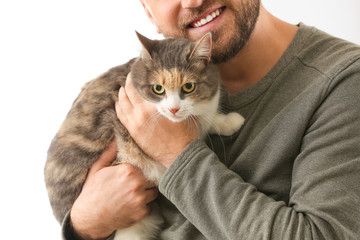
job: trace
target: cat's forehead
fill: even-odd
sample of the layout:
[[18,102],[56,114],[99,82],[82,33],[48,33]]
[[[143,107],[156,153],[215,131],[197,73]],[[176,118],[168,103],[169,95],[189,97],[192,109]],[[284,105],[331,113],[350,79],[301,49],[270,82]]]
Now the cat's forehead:
[[188,64],[189,56],[190,56],[193,45],[191,42],[177,39],[167,39],[163,42],[159,42],[157,47],[154,48],[151,54],[152,60],[154,61],[163,67],[167,67],[169,69],[176,67],[186,67],[185,63]]
[[154,84],[158,84],[163,86],[167,89],[174,89],[178,88],[186,83],[195,81],[195,79],[191,74],[187,74],[182,70],[177,68],[165,69],[167,68],[162,68],[157,71],[153,74],[152,79],[154,82]]

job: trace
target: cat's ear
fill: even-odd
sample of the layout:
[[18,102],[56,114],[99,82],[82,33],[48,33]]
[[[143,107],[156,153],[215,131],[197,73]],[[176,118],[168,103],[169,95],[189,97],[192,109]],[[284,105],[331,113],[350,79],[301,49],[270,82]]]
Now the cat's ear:
[[135,31],[139,40],[141,43],[143,47],[143,51],[142,58],[147,58],[151,59],[151,53],[154,46],[154,41],[150,39],[147,38],[136,31]]
[[201,60],[205,62],[207,65],[208,61],[209,63],[211,58],[212,38],[212,34],[209,32],[210,33],[206,33],[201,39],[197,41],[195,47],[190,55],[189,59],[192,60]]

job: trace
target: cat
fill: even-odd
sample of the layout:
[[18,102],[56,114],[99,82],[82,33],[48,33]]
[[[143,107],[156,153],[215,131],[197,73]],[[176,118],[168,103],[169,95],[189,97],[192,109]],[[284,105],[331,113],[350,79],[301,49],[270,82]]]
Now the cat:
[[[143,47],[141,55],[125,64],[111,69],[97,78],[85,84],[79,95],[76,99],[60,128],[50,145],[44,171],[46,187],[53,212],[57,220],[61,223],[81,191],[89,169],[115,137],[118,149],[117,157],[112,164],[128,162],[141,169],[146,177],[157,185],[166,169],[160,164],[152,160],[138,147],[125,128],[118,119],[115,110],[115,105],[120,87],[125,86],[127,76],[130,72],[133,84],[139,95],[146,100],[155,105],[161,116],[177,122],[189,119],[195,120],[201,138],[212,133],[229,136],[238,131],[244,122],[244,118],[240,114],[233,112],[225,115],[219,112],[220,84],[220,76],[215,66],[211,62],[211,54],[212,40],[211,33],[207,33],[198,41],[176,38],[169,38],[162,40],[151,40],[137,33],[138,38]],[[161,229],[163,221],[157,207],[153,205],[151,214],[129,228],[116,230],[115,239],[155,239]]]

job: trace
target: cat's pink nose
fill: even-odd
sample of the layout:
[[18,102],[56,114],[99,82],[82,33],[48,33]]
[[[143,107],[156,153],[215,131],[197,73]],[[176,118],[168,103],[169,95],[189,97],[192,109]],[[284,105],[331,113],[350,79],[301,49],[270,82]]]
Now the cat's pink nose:
[[174,114],[178,112],[180,108],[178,107],[174,107],[176,108],[169,108],[169,111]]

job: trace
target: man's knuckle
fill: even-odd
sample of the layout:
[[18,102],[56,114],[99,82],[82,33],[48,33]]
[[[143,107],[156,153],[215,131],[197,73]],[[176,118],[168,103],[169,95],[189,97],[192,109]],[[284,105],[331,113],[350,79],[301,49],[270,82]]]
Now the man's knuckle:
[[135,216],[136,221],[139,221],[146,217],[149,213],[149,209],[147,207],[143,207],[145,208],[140,209]]
[[136,203],[139,208],[140,208],[145,205],[146,205],[146,200],[145,196],[141,194],[142,195],[138,195],[135,200]]
[[127,176],[132,176],[138,172],[138,169],[134,166],[130,164],[124,163],[126,164],[122,164],[122,167],[123,175],[129,177]]

